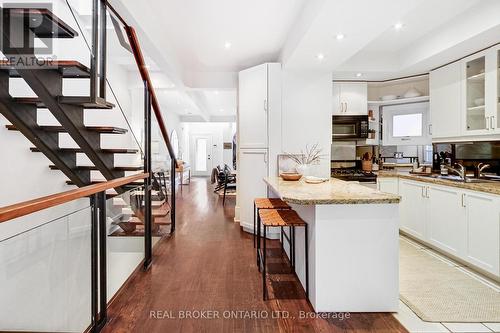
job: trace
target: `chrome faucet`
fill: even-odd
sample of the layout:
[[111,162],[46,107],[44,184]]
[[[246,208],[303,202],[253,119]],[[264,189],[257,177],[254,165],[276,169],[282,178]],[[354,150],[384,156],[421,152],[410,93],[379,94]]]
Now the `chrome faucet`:
[[446,168],[450,171],[457,174],[461,179],[461,180],[465,182],[466,180],[466,168],[462,165],[459,163],[455,163],[455,167],[456,166],[459,168],[454,168],[451,166],[445,165]]
[[483,170],[484,170],[491,167],[491,165],[489,164],[483,163],[479,163],[477,166],[477,172],[478,178],[482,178],[483,176]]

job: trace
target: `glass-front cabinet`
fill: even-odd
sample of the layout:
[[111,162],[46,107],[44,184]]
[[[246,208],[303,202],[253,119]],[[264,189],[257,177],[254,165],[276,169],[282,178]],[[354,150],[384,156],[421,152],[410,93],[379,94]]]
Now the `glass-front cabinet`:
[[500,47],[494,47],[466,58],[462,61],[464,78],[463,82],[464,114],[462,126],[465,135],[491,135],[500,134]]
[[465,129],[469,134],[487,131],[487,127],[486,108],[485,104],[486,98],[486,54],[479,55],[481,56],[476,55],[475,58],[469,58],[464,61],[465,69],[465,92],[464,96],[466,100],[465,105]]

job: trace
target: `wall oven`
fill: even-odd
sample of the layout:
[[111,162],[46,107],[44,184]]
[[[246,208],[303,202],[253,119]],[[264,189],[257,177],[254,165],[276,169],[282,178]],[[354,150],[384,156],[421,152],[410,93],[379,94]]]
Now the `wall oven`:
[[368,116],[362,115],[348,116],[350,115],[343,115],[341,116],[332,116],[332,137],[333,141],[340,140],[351,140],[364,139],[368,138],[368,130],[369,126],[368,121]]

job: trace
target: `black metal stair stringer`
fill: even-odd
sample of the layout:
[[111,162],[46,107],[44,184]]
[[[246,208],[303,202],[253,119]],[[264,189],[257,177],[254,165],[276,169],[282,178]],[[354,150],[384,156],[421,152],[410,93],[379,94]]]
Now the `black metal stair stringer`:
[[20,75],[35,93],[43,102],[61,125],[65,128],[68,133],[108,181],[125,176],[123,171],[114,171],[114,155],[101,152],[100,145],[100,134],[86,129],[84,122],[84,108],[80,106],[59,103],[58,98],[62,93],[62,78],[59,72],[31,69],[17,69]]
[[0,113],[9,121],[30,141],[53,163],[76,185],[81,187],[90,184],[90,171],[86,170],[76,170],[76,153],[59,151],[58,134],[44,131],[37,125],[37,108],[34,106],[15,103],[8,93],[8,84],[9,76],[4,72],[0,72],[0,82],[1,86],[0,97]]

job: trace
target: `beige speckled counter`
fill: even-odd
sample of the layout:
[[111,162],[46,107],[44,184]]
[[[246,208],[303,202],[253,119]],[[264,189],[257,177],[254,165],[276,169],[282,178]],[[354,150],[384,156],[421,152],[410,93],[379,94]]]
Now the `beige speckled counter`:
[[263,179],[283,200],[289,203],[304,205],[350,204],[384,204],[399,203],[400,197],[396,195],[389,194],[354,183],[347,182],[333,178],[326,182],[319,184],[308,184],[302,179],[299,181],[285,181],[278,177],[271,177]]
[[424,182],[448,186],[470,190],[500,195],[500,183],[467,183],[425,176],[415,175],[407,172],[385,171],[378,171],[378,177],[395,177]]
[[[287,202],[307,224],[307,228],[298,228],[293,234],[295,238],[295,271],[305,290],[309,285],[309,300],[315,312],[396,312],[399,306],[399,262],[398,251],[399,207],[400,197],[354,183],[335,179],[319,184],[309,184],[304,181],[285,181],[277,177],[264,178],[270,190]],[[306,275],[309,271],[309,281],[315,282],[307,284]],[[305,258],[308,254],[307,269]]]

